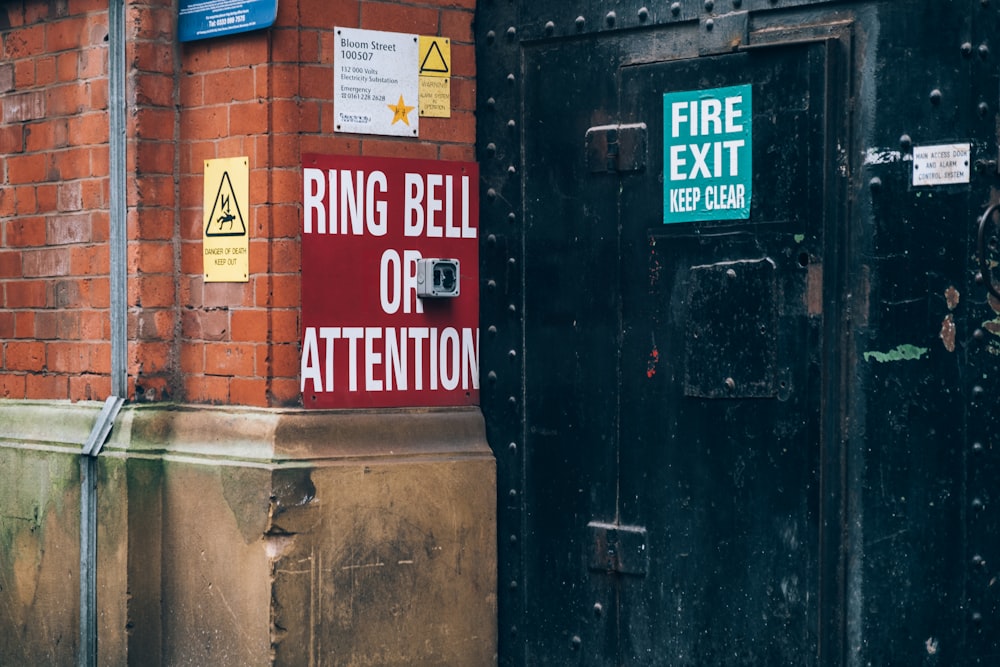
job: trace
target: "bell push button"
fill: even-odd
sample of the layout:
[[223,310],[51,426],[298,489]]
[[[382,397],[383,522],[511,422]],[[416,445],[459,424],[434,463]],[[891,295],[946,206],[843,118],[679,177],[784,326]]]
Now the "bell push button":
[[421,298],[441,298],[445,297],[452,298],[459,296],[459,261],[455,259],[433,258],[425,258],[417,261],[417,296]]

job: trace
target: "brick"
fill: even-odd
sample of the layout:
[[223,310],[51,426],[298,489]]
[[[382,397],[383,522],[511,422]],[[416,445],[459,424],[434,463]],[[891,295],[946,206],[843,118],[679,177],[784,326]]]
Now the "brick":
[[209,310],[196,310],[192,309],[183,311],[181,319],[182,336],[187,339],[198,340],[221,341],[228,337],[229,329],[229,311],[217,309]]
[[203,269],[203,249],[200,243],[185,242],[181,244],[180,255],[180,272],[186,274],[197,273],[201,273]]
[[12,60],[29,57],[43,53],[45,49],[45,29],[43,24],[36,24],[6,33],[3,41],[5,59]]
[[143,206],[156,206],[172,208],[175,203],[175,181],[172,176],[142,175],[131,181],[129,189],[134,191],[135,202],[141,202]]
[[172,275],[139,275],[129,280],[129,305],[133,305],[138,307],[151,308],[172,306],[175,298],[174,280]]
[[271,309],[271,336],[270,340],[280,343],[282,342],[297,343],[300,334],[299,323],[299,313],[298,309],[290,309],[286,310],[278,309]]
[[204,347],[200,344],[186,344],[182,343],[180,349],[180,368],[181,372],[187,375],[194,375],[204,373]]
[[144,342],[139,343],[136,347],[136,353],[138,362],[143,374],[151,375],[162,372],[170,368],[171,364],[172,343],[156,342]]
[[108,48],[101,46],[93,46],[79,50],[76,62],[77,71],[76,76],[82,79],[91,79],[101,77],[107,75],[107,68]]
[[15,313],[8,311],[0,311],[0,339],[8,339],[14,337],[15,327]]
[[35,85],[35,68],[33,59],[23,59],[14,63],[14,83],[15,89],[24,89]]
[[21,260],[21,251],[0,250],[0,278],[18,277],[22,275]]
[[35,341],[9,341],[4,346],[4,352],[5,368],[8,370],[39,371],[43,369],[45,362],[45,344]]
[[15,69],[13,63],[0,63],[0,93],[8,92],[15,89]]
[[459,161],[472,162],[476,161],[475,148],[472,144],[449,144],[440,146],[440,159],[448,161]]
[[95,113],[86,113],[70,118],[66,123],[70,135],[76,145],[88,145],[105,143],[108,141],[109,123],[108,114],[101,112]]
[[269,355],[271,371],[270,374],[277,377],[293,377],[297,376],[300,370],[300,362],[298,344],[285,344],[283,345],[272,345],[269,349]]
[[173,76],[147,73],[135,78],[135,91],[137,103],[141,105],[150,105],[164,107],[173,106],[175,86]]
[[9,247],[27,247],[42,246],[46,244],[46,226],[44,218],[32,217],[9,221],[5,224],[4,233],[4,244]]
[[234,341],[263,342],[268,341],[269,329],[269,314],[267,310],[233,310],[230,317],[231,327],[230,339]]
[[78,340],[80,336],[80,318],[82,311],[60,310],[45,310],[36,313],[35,320],[34,337],[39,340]]
[[[359,18],[361,2],[357,0],[341,0],[335,3],[331,3],[326,0],[299,0],[299,10],[297,20],[303,27],[313,27],[331,29],[335,26],[355,26]],[[296,21],[290,16],[288,25],[294,25]],[[294,3],[284,3],[288,6],[294,6]],[[282,8],[279,2],[279,15]]]
[[216,404],[229,403],[229,379],[225,377],[198,375],[184,377],[184,389],[186,399],[193,402],[200,402]]
[[35,281],[23,280],[14,282],[8,282],[5,286],[5,305],[9,308],[42,308],[46,306],[47,296],[46,281]]
[[190,108],[202,105],[204,100],[204,75],[196,73],[184,72],[179,75],[179,101],[182,108]]
[[387,157],[402,157],[422,159],[437,159],[437,144],[421,141],[421,142],[378,140],[365,140],[362,144],[362,154],[366,156]]
[[90,345],[81,345],[75,342],[50,342],[46,344],[46,365],[49,371],[77,374],[84,372],[106,369],[95,368],[91,353],[95,348]]
[[252,281],[247,283],[204,283],[202,290],[202,305],[207,308],[218,307],[233,307],[253,305]]
[[65,375],[47,374],[29,374],[26,378],[25,398],[30,399],[50,399],[59,400],[68,398],[68,379]]
[[174,210],[167,208],[160,208],[148,207],[130,211],[128,215],[128,226],[130,240],[169,240],[173,238],[174,232]]
[[377,27],[378,30],[429,35],[438,35],[439,22],[439,13],[436,9],[424,7],[417,7],[402,5],[397,2],[373,2],[369,0],[361,4],[361,27],[366,28]]
[[110,262],[110,250],[107,245],[90,245],[79,247],[73,247],[69,249],[70,259],[70,274],[78,276],[97,275],[104,275],[109,272]]
[[46,47],[49,52],[56,52],[79,48],[84,35],[90,33],[87,29],[87,19],[80,17],[73,17],[47,23],[45,36],[46,42]]
[[106,0],[68,0],[68,13],[71,15],[77,15],[91,13],[107,12],[107,4]]
[[182,109],[180,116],[180,135],[182,140],[217,139],[227,135],[229,131],[229,112],[227,107],[209,107],[211,108]]
[[463,42],[467,44],[472,44],[474,39],[472,26],[474,14],[472,11],[450,11],[446,10],[441,12],[440,21],[440,35],[449,37],[452,42]]
[[257,301],[257,306],[288,307],[296,307],[301,303],[300,290],[300,278],[299,274],[289,275],[260,276],[255,278]]
[[204,80],[204,104],[208,105],[219,104],[226,104],[241,101],[252,100],[256,97],[254,70],[248,66],[239,68],[231,68],[225,71],[206,74]]
[[36,192],[36,188],[29,186],[22,186],[14,189],[15,199],[15,211],[17,215],[28,215],[38,212]]
[[54,60],[55,62],[54,71],[55,79],[61,82],[65,82],[72,81],[79,78],[79,62],[80,56],[78,51],[69,51],[58,55]]
[[[70,181],[68,182],[60,182],[57,187],[57,206],[59,211],[79,211],[82,207],[82,186],[81,181]],[[89,219],[87,222],[89,228]]]
[[173,26],[174,14],[169,7],[154,7],[142,5],[130,9],[131,20],[134,27],[133,37],[138,39],[163,41],[172,39],[174,35]]
[[154,42],[137,42],[133,44],[133,63],[138,70],[144,72],[151,72],[163,74],[173,74],[173,44]]
[[425,141],[434,142],[451,142],[473,143],[475,139],[476,121],[473,113],[453,110],[450,118],[427,118],[421,119],[420,137]]
[[33,338],[34,334],[34,324],[36,311],[28,310],[15,311],[15,327],[14,338],[27,339]]
[[57,195],[58,189],[57,184],[51,183],[43,183],[34,188],[35,192],[36,203],[39,211],[44,212],[52,212],[57,210]]
[[49,248],[45,249],[25,251],[22,258],[23,275],[28,277],[64,276],[70,274],[70,255],[68,250],[59,248]]
[[214,40],[201,40],[193,42],[186,43],[182,51],[182,60],[181,67],[182,71],[197,71],[204,72],[223,69],[229,66],[229,40],[222,41]]
[[48,175],[50,180],[67,180],[88,177],[92,176],[94,172],[91,167],[90,150],[86,148],[69,148],[53,152],[49,155],[51,166]]
[[274,45],[268,34],[271,31],[256,31],[233,35],[227,45],[229,50],[228,59],[228,66],[233,68],[277,61],[273,54]]
[[46,240],[48,245],[57,245],[81,243],[86,243],[92,241],[92,228],[89,214],[85,213],[50,216],[46,221]]
[[35,85],[40,87],[49,85],[56,81],[56,58],[52,56],[35,58]]
[[89,161],[91,168],[91,173],[95,175],[105,174],[109,173],[109,147],[105,145],[103,146],[97,146],[89,149]]
[[229,343],[207,343],[205,353],[206,373],[210,375],[245,376],[254,376],[255,358],[255,346],[250,344]]
[[45,89],[45,105],[49,117],[66,116],[80,113],[91,107],[90,82],[75,82],[52,86]]
[[89,95],[89,108],[94,109],[108,109],[108,83],[106,78],[90,79],[86,84]]
[[135,149],[136,169],[139,174],[171,174],[171,190],[173,185],[173,174],[175,147],[172,142],[164,142],[145,141],[139,142]]
[[164,141],[174,141],[174,112],[168,109],[148,108],[141,108],[135,112],[134,131],[137,139],[146,139]]
[[298,379],[286,379],[274,378],[269,384],[269,393],[270,405],[273,407],[301,407],[301,402],[300,387]]
[[0,373],[0,397],[11,399],[22,399],[26,397],[26,376],[7,373]]
[[25,126],[26,148],[27,152],[35,152],[50,151],[55,148],[61,148],[69,145],[69,120],[64,118],[58,118],[30,124]]
[[135,314],[134,320],[130,318],[129,327],[129,337],[135,340],[147,341],[151,340],[164,341],[172,341],[174,336],[174,325],[175,319],[173,310],[144,310]]
[[255,101],[246,103],[239,103],[228,105],[229,121],[229,132],[235,135],[244,134],[255,134],[267,132],[268,126],[268,106],[262,102]]
[[3,123],[10,123],[23,122],[42,118],[46,116],[46,95],[41,91],[29,91],[29,92],[10,94],[4,96],[2,100],[3,104]]
[[106,375],[84,374],[69,377],[69,394],[68,398],[73,401],[84,400],[92,401],[105,399],[111,392],[111,383],[110,376]]
[[172,243],[156,242],[156,243],[131,244],[127,249],[129,273],[172,273],[174,266],[174,248]]
[[268,405],[267,394],[267,384],[264,379],[258,378],[233,378],[229,384],[229,400],[231,404],[238,405],[263,407]]
[[89,309],[87,310],[79,311],[80,333],[80,340],[108,340],[110,328],[109,321],[109,313]]

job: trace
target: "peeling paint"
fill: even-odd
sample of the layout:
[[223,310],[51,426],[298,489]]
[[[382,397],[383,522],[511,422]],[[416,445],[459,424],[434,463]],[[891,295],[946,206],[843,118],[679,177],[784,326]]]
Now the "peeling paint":
[[649,359],[647,361],[647,370],[646,372],[647,378],[652,378],[656,373],[656,369],[659,359],[659,354],[658,349],[654,346],[649,355]]
[[883,148],[873,148],[866,148],[864,162],[865,165],[879,164],[888,164],[903,161],[912,161],[912,155],[909,154],[903,155],[900,151]]
[[947,306],[950,311],[954,311],[958,305],[960,300],[960,294],[954,286],[950,286],[945,290],[944,294]]
[[956,327],[952,315],[949,313],[942,322],[941,329],[939,335],[946,349],[950,352],[954,352],[955,350]]
[[930,349],[915,346],[908,344],[902,344],[887,352],[873,351],[865,352],[863,356],[866,361],[875,361],[880,363],[897,361],[920,360]]

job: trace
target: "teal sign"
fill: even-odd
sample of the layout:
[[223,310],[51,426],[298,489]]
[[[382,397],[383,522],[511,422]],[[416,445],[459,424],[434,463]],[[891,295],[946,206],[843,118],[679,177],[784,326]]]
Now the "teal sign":
[[714,89],[668,93],[664,94],[664,223],[672,223],[711,220],[740,220],[749,218],[751,199],[752,169],[752,90],[750,84]]

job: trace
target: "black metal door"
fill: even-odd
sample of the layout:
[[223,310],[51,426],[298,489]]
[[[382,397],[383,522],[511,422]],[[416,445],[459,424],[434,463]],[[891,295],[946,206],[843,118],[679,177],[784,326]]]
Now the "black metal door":
[[[837,40],[774,45],[736,54],[663,62],[632,58],[622,43],[581,41],[527,49],[525,91],[531,127],[524,132],[524,345],[524,462],[523,575],[525,664],[646,665],[815,664],[821,648],[821,596],[840,593],[823,578],[837,578],[838,560],[824,558],[824,520],[838,526],[837,493],[822,496],[823,484],[836,486],[838,454],[824,450],[824,385],[831,371],[824,362],[825,309],[837,305],[824,291],[827,223],[837,216],[836,131],[830,88],[836,81]],[[663,93],[745,84],[753,86],[753,202],[750,220],[663,224]],[[601,71],[576,68],[596,48],[619,67]],[[841,602],[837,598],[824,607],[833,615]]]
[[[617,520],[646,528],[649,568],[643,576],[620,575],[619,665],[812,665],[819,660],[822,601],[831,612],[840,602],[824,598],[824,579],[837,579],[836,551],[824,558],[823,523],[840,524],[835,503],[824,506],[821,489],[838,484],[837,444],[824,442],[823,421],[838,397],[824,393],[830,368],[823,364],[824,354],[837,356],[837,339],[824,340],[824,322],[836,300],[823,294],[828,256],[825,229],[837,217],[835,176],[828,166],[836,162],[832,93],[840,44],[834,40],[788,46],[773,45],[738,54],[628,67],[621,74],[624,117],[649,119],[650,168],[623,180],[621,204],[624,262],[622,274],[623,312]],[[711,89],[745,84],[753,88],[753,200],[749,220],[679,224],[661,223],[663,158],[662,97],[663,92]]]

